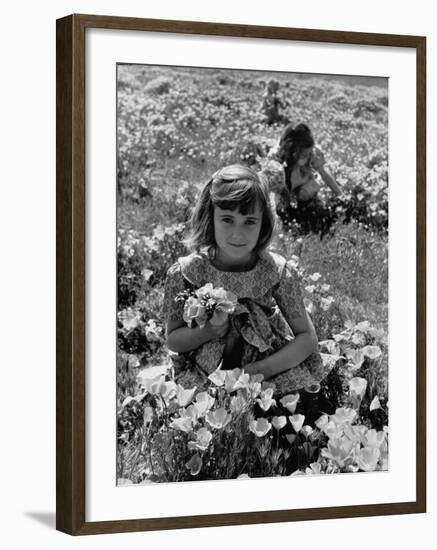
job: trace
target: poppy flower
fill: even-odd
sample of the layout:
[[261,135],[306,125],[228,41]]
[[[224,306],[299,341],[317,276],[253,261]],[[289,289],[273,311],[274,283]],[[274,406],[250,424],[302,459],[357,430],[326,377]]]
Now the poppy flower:
[[361,349],[365,355],[371,359],[375,359],[379,357],[380,356],[382,352],[380,347],[378,346],[374,346],[368,345]]
[[333,461],[341,468],[345,466],[347,462],[352,462],[353,460],[354,442],[347,438],[341,437],[331,437],[328,442],[327,448],[323,448],[321,451],[322,456],[329,459]]
[[191,458],[186,464],[186,466],[190,471],[190,475],[195,476],[200,472],[202,465],[202,460],[199,454],[200,453],[195,453]]
[[226,376],[226,371],[221,370],[220,366],[208,376],[208,379],[213,382],[216,386],[223,386],[225,382]]
[[256,377],[258,377],[258,375],[254,375],[250,380],[250,382],[248,386],[247,385],[247,389],[251,397],[252,398],[256,398],[261,393],[262,389],[262,383],[257,380],[252,380]]
[[210,410],[214,403],[214,399],[206,392],[201,392],[197,394],[196,399],[193,405],[196,409],[199,417],[203,416]]
[[289,416],[290,423],[291,423],[296,433],[298,433],[301,429],[303,425],[305,420],[305,416],[300,414],[294,414],[293,416]]
[[144,424],[146,425],[150,423],[152,421],[153,417],[153,411],[152,407],[148,406],[147,406],[145,407],[144,408],[143,414]]
[[358,464],[361,470],[366,471],[375,471],[378,461],[380,457],[380,452],[378,448],[372,447],[365,447],[359,450],[357,460],[358,458]]
[[308,425],[304,425],[300,430],[303,435],[307,438],[313,433],[313,429],[312,427]]
[[180,416],[182,417],[186,417],[190,418],[193,423],[193,424],[197,423],[199,416],[199,414],[197,408],[192,404],[187,407],[188,408],[182,409],[180,409]]
[[242,371],[238,368],[234,369],[225,371],[225,375],[224,384],[226,391],[230,393],[235,390],[234,389],[235,384],[236,386],[237,381],[239,378]]
[[271,428],[271,424],[264,418],[259,418],[259,419],[251,421],[249,425],[249,430],[253,433],[258,437],[263,437],[269,432]]
[[221,408],[214,411],[210,411],[206,416],[206,420],[213,428],[217,429],[221,429],[225,427],[231,420],[231,416],[225,408]]
[[308,393],[310,393],[315,394],[320,392],[321,386],[319,383],[313,383],[305,387],[305,391]]
[[240,389],[247,388],[249,385],[250,381],[250,377],[249,373],[244,373],[244,371],[242,371],[235,384],[233,388],[233,391]]
[[358,413],[354,409],[341,407],[343,408],[337,408],[337,409],[335,414],[330,416],[330,420],[336,424],[341,426],[347,423],[352,423],[355,419]]
[[212,436],[211,432],[205,427],[199,429],[196,433],[196,440],[188,442],[188,448],[191,450],[197,450],[204,451],[208,448],[210,441],[211,443]]
[[315,423],[316,427],[325,433],[329,437],[333,437],[331,436],[337,437],[341,436],[343,432],[342,426],[336,424],[335,422],[331,421],[329,415],[323,414]]
[[175,419],[170,423],[170,427],[174,429],[188,433],[192,431],[193,427],[193,425],[192,420],[188,417],[181,417],[176,419]]
[[363,378],[359,377],[354,377],[349,381],[349,385],[350,391],[361,399],[363,398],[367,387],[367,380]]
[[287,409],[293,415],[295,411],[299,400],[299,393],[294,393],[296,394],[291,394],[287,395],[280,399],[280,401],[281,405]]
[[321,464],[316,462],[309,464],[309,467],[306,468],[305,473],[311,475],[319,475],[323,473],[321,469]]
[[370,404],[369,410],[372,411],[381,408],[380,400],[379,399],[377,395],[376,395]]
[[378,431],[374,429],[369,429],[363,439],[363,445],[366,447],[376,448],[380,449],[382,445],[385,440],[385,433],[382,431]]
[[356,350],[350,349],[346,351],[346,356],[353,364],[353,370],[357,370],[361,366],[364,361],[365,357],[363,351],[360,349]]
[[261,398],[256,399],[256,401],[259,405],[262,410],[267,411],[272,405],[276,405],[276,400],[272,398],[274,392],[273,388],[269,388],[261,392],[260,397]]
[[324,429],[327,425],[329,422],[329,415],[325,414],[324,414],[315,421],[315,425],[322,431],[324,431]]
[[176,391],[176,398],[177,402],[180,407],[186,407],[191,401],[194,395],[197,388],[197,386],[191,389],[185,389],[180,385],[178,383]]
[[322,297],[321,300],[320,304],[321,308],[325,311],[328,311],[330,307],[334,301],[334,299],[332,296],[328,296],[327,298]]
[[183,320],[187,323],[188,327],[193,328],[195,321],[201,328],[205,325],[208,319],[207,310],[205,305],[201,304],[198,298],[190,296],[185,303],[183,314]]
[[243,397],[240,393],[233,397],[232,398],[230,404],[230,408],[231,412],[236,413],[238,413],[242,411],[247,403],[244,397]]
[[285,416],[274,416],[271,421],[272,425],[276,430],[280,430],[281,429],[285,426],[287,421]]
[[368,431],[368,427],[364,425],[346,425],[344,428],[344,433],[348,438],[352,440],[356,443],[362,443],[364,438]]

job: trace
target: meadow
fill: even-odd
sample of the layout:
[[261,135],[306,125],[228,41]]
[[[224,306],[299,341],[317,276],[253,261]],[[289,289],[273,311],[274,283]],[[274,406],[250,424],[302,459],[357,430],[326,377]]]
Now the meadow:
[[[388,469],[388,87],[350,78],[338,79],[280,73],[118,65],[117,162],[118,219],[117,472],[118,484],[124,484],[281,475],[320,474],[381,470]],[[218,167],[237,162],[259,167],[275,145],[284,126],[266,123],[258,109],[268,79],[278,80],[284,115],[294,122],[305,122],[312,128],[318,146],[323,150],[328,168],[342,189],[342,196],[335,200],[327,188],[319,193],[330,215],[330,232],[322,238],[297,226],[284,226],[279,219],[271,249],[292,260],[304,283],[305,305],[315,325],[323,358],[333,369],[314,394],[301,392],[275,399],[274,388],[238,369],[212,373],[207,391],[180,387],[172,378],[161,313],[165,275],[169,266],[188,252],[183,243],[187,220],[200,188]]]

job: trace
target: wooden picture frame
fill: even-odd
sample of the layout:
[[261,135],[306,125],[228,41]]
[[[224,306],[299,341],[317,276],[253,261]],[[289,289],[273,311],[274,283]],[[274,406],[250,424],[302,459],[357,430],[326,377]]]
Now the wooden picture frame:
[[[254,26],[248,25],[144,19],[88,15],[71,15],[57,21],[57,169],[57,381],[57,444],[57,530],[73,535],[128,532],[136,531],[297,521],[426,512],[426,220],[426,38],[413,36]],[[85,344],[86,284],[86,243],[85,220],[86,195],[85,176],[86,158],[85,135],[85,117],[86,31],[91,28],[162,33],[171,33],[264,39],[403,48],[416,50],[416,193],[417,197],[416,226],[417,231],[416,250],[416,316],[416,498],[409,502],[234,513],[86,522],[86,479],[85,456],[86,405],[85,392],[86,365]]]

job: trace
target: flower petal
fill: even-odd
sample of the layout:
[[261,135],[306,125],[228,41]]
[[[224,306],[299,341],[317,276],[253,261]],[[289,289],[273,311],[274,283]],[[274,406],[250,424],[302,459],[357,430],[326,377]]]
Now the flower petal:
[[276,430],[280,430],[281,429],[285,426],[287,421],[285,416],[274,416],[271,421],[272,425]]
[[305,420],[305,416],[300,414],[294,414],[293,416],[289,416],[290,423],[291,423],[296,433],[298,433],[301,429],[303,425]]
[[381,408],[381,405],[378,396],[376,395],[373,399],[371,403],[369,408],[371,412],[372,411]]

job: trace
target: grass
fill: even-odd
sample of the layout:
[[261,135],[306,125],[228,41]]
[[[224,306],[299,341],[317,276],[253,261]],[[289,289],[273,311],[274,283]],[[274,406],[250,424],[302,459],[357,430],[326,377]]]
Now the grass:
[[367,230],[354,222],[345,226],[339,224],[334,235],[320,240],[316,235],[309,235],[303,239],[299,257],[301,263],[309,273],[320,272],[323,276],[325,282],[331,285],[331,292],[335,299],[341,306],[346,318],[356,323],[366,320],[378,328],[387,329],[388,317],[388,270],[387,237]]

